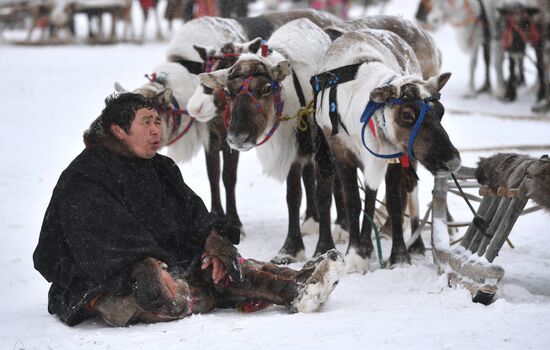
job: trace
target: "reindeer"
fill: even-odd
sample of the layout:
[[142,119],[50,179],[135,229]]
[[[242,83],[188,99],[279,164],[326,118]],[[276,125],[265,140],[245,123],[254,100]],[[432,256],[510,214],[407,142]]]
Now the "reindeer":
[[[496,20],[496,9],[498,0],[491,1],[479,0],[464,0],[460,1],[450,0],[421,0],[417,14],[417,20],[425,24],[430,28],[436,30],[445,22],[449,23],[456,29],[458,42],[461,48],[470,55],[469,91],[466,96],[473,97],[478,93],[491,92],[490,71],[490,63],[493,59],[497,80],[497,90],[496,95],[502,99],[505,93],[502,65],[504,58],[499,43],[500,38]],[[481,88],[476,91],[474,75],[477,64],[478,49],[482,47],[485,64],[485,81]]]
[[[365,30],[361,32],[345,33],[333,42],[327,51],[320,66],[319,74],[311,78],[311,83],[317,93],[317,121],[329,139],[344,188],[352,188],[357,180],[354,164],[360,162],[365,182],[365,215],[362,230],[359,231],[358,219],[360,212],[356,198],[346,197],[346,207],[350,221],[350,239],[346,257],[348,271],[368,271],[373,248],[371,237],[371,226],[366,217],[373,217],[377,189],[385,175],[388,211],[392,220],[393,245],[389,261],[392,266],[411,262],[405,245],[401,223],[402,206],[400,169],[387,166],[387,160],[406,155],[417,160],[433,173],[455,171],[460,166],[460,157],[440,123],[444,108],[438,101],[440,91],[450,77],[450,73],[439,74],[426,80],[422,78],[422,73],[415,53],[405,40],[389,31]],[[329,93],[324,92],[329,87]]]
[[[369,33],[374,34],[369,29],[387,30],[394,33],[380,39],[389,41],[388,45],[401,45],[401,41],[395,35],[409,43],[414,53],[418,59],[423,79],[427,79],[440,73],[441,57],[439,51],[430,35],[409,21],[393,16],[378,15],[365,17],[360,19],[345,21],[324,29],[333,40],[347,32],[365,30]],[[415,170],[416,162],[412,161],[409,167],[404,167],[397,163],[388,165],[388,167],[402,170],[404,188],[402,190],[403,195],[408,192],[410,194],[401,196],[403,201],[401,206],[406,207],[408,198],[408,206],[411,229],[413,233],[419,226],[419,204]],[[350,209],[353,214],[361,209],[359,190],[355,182],[350,180],[344,193],[351,205],[355,205],[355,209]],[[346,162],[341,163],[338,169],[342,172],[341,176],[350,176],[351,179],[361,165],[358,160],[353,164],[354,157],[348,157]],[[411,253],[421,254],[426,251],[420,235],[408,248]],[[384,226],[384,230],[390,233],[392,221],[389,217]],[[350,220],[355,230],[359,223],[356,216]],[[334,148],[340,148],[338,138],[332,138],[330,142],[335,142]],[[405,62],[401,61],[400,65],[405,66]],[[409,47],[405,46],[405,50]]]
[[249,36],[270,36],[274,29],[297,17],[308,16],[317,16],[314,10],[277,12],[264,16],[240,19],[227,19],[212,17],[202,17],[185,23],[171,41],[167,51],[168,61],[156,67],[151,77],[152,81],[137,89],[138,92],[157,101],[160,111],[165,114],[166,126],[166,134],[172,134],[171,139],[162,141],[164,145],[169,145],[168,154],[178,161],[188,161],[204,146],[206,154],[207,171],[210,182],[212,204],[211,211],[220,214],[224,213],[221,203],[219,190],[220,170],[219,152],[223,153],[223,182],[226,189],[226,217],[228,221],[242,228],[241,222],[236,209],[235,190],[239,152],[229,149],[225,140],[226,132],[221,119],[208,121],[207,123],[195,123],[193,118],[183,109],[192,93],[198,85],[197,75],[207,68],[194,47],[198,44],[218,47],[227,42],[245,42]]
[[[537,102],[546,97],[547,91],[547,83],[545,75],[544,55],[545,35],[545,21],[544,14],[538,3],[514,0],[512,1],[503,1],[498,8],[499,16],[497,21],[502,31],[502,39],[501,43],[503,52],[508,55],[509,63],[509,76],[506,85],[505,100],[512,101],[516,100],[516,87],[525,81],[523,74],[523,63],[527,45],[529,44],[534,48],[536,56],[536,63],[538,83]],[[519,68],[519,79],[516,75],[516,67]]]
[[[231,67],[237,60],[240,54],[258,51],[262,38],[257,38],[247,43],[229,42],[217,47],[193,45],[195,49],[200,56],[205,66],[205,73]],[[202,85],[196,89],[194,94],[189,100],[187,107],[191,115],[204,122],[209,121],[216,117],[223,118],[227,106],[223,92],[223,87],[219,86],[214,90]],[[305,163],[302,172],[303,181],[306,194],[306,207],[304,219],[300,231],[304,235],[318,232],[318,211],[315,199],[314,167],[312,163]],[[310,10],[304,11],[291,11],[287,14],[297,18],[307,18],[317,25],[323,27],[341,22],[338,18],[327,13]],[[336,195],[337,207],[337,216],[334,237],[340,241],[347,234],[346,230],[347,224],[343,207],[343,201],[339,198],[337,190]],[[267,14],[268,18],[274,16]]]
[[[328,146],[321,138],[317,144],[313,141],[317,134],[317,126],[310,122],[303,125],[298,118],[282,118],[286,115],[294,115],[304,103],[312,98],[312,91],[305,83],[315,71],[321,57],[320,53],[324,52],[330,43],[330,39],[324,31],[308,19],[298,19],[287,24],[275,31],[265,47],[261,49],[263,55],[241,54],[235,64],[229,68],[199,75],[203,87],[214,90],[223,87],[225,95],[224,108],[224,119],[227,125],[227,140],[231,148],[241,151],[248,151],[255,148],[261,164],[265,173],[277,179],[287,181],[287,202],[289,217],[287,236],[282,247],[272,261],[279,264],[287,264],[305,259],[304,246],[300,231],[299,210],[301,195],[300,179],[303,166],[312,162],[317,146],[324,152],[317,152],[316,183],[320,231],[319,240],[313,256],[317,256],[335,247],[330,230],[330,219],[332,168]],[[195,94],[202,92],[203,98],[195,105],[202,106],[212,103],[212,96],[205,96],[203,88],[195,90]],[[221,110],[214,107],[215,112]]]

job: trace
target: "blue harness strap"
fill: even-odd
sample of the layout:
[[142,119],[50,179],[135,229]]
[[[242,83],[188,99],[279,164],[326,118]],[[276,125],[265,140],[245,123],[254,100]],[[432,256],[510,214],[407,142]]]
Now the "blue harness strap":
[[[360,121],[363,124],[361,134],[363,146],[373,155],[377,157],[386,159],[397,158],[405,154],[401,152],[390,154],[379,154],[370,149],[366,143],[365,138],[365,131],[369,121],[377,110],[384,107],[387,104],[394,104],[401,105],[412,100],[396,99],[391,98],[385,103],[378,103],[371,100],[368,102],[361,116]],[[413,145],[425,118],[427,112],[431,109],[430,105],[425,101],[431,101],[439,99],[439,94],[425,99],[414,100],[420,107],[420,112],[413,128],[407,144],[407,154],[409,158],[414,159],[413,149]]]

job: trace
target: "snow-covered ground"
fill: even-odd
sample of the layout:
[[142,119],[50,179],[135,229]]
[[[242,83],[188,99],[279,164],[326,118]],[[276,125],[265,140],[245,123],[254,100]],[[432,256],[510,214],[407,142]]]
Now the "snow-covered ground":
[[[550,255],[549,214],[540,212],[520,218],[510,237],[516,248],[505,246],[496,261],[507,270],[496,301],[490,307],[472,303],[469,292],[462,288],[448,289],[446,279],[438,275],[429,253],[409,267],[346,275],[321,310],[311,314],[289,314],[283,307],[272,307],[249,315],[230,310],[221,310],[165,324],[137,325],[120,329],[110,328],[98,321],[89,321],[71,329],[47,313],[47,292],[50,285],[33,269],[32,258],[44,213],[59,174],[82,149],[82,132],[102,109],[102,99],[113,90],[113,82],[118,81],[130,88],[144,84],[143,75],[164,59],[166,44],[151,43],[143,46],[123,45],[100,47],[19,47],[0,44],[0,96],[2,103],[0,189],[0,349],[308,349],[402,348],[413,349],[550,349]],[[443,53],[443,70],[454,74],[443,91],[442,100],[448,109],[443,122],[458,149],[524,144],[541,145],[550,143],[550,115],[544,120],[506,120],[485,116],[489,113],[528,116],[535,96],[529,88],[521,88],[517,102],[505,105],[488,96],[464,100],[467,81],[467,58],[457,47],[452,27],[445,27],[434,36]],[[269,260],[282,245],[286,232],[285,185],[263,176],[253,151],[241,155],[237,191],[238,207],[247,235],[239,247],[244,256]],[[180,164],[185,181],[210,205],[203,154],[189,163]],[[384,12],[412,19],[417,1],[393,0]],[[429,202],[433,178],[424,170],[420,170],[421,208]],[[459,221],[472,219],[465,204],[460,198],[449,197],[450,208]],[[493,152],[468,151],[462,153],[464,165],[474,166],[477,159]],[[313,252],[317,238],[306,237],[307,255]],[[384,257],[389,255],[390,242],[383,241]],[[533,68],[528,68],[529,82],[534,80]],[[338,245],[339,250],[345,251],[346,245]],[[455,111],[472,111],[466,115]]]

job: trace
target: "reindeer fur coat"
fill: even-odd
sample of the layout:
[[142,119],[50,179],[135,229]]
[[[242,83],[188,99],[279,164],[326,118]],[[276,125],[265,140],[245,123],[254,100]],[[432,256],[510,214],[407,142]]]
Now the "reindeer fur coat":
[[177,166],[170,158],[158,154],[150,160],[131,157],[122,145],[110,134],[106,135],[93,129],[94,123],[85,136],[87,147],[69,166],[62,174],[55,188],[43,222],[38,245],[33,256],[35,268],[52,284],[48,296],[48,312],[56,315],[65,323],[72,326],[92,316],[86,307],[90,300],[100,294],[119,295],[131,294],[130,273],[131,266],[147,257],[152,257],[163,261],[171,267],[186,269],[193,259],[198,259],[203,252],[206,237],[213,230],[226,237],[234,244],[238,244],[240,230],[225,224],[222,219],[210,214],[201,200],[184,182]]

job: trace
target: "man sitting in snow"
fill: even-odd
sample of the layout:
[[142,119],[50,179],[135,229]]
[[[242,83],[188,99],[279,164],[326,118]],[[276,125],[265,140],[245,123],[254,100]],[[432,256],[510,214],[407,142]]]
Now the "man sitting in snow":
[[314,311],[325,301],[343,272],[342,254],[332,250],[304,266],[300,271],[240,257],[232,244],[238,244],[240,231],[209,213],[201,200],[184,182],[177,166],[170,158],[157,154],[162,136],[161,119],[151,103],[140,95],[126,93],[107,98],[105,109],[84,134],[85,149],[61,175],[45,215],[38,244],[33,256],[35,267],[51,284],[48,297],[48,311],[70,326],[96,316],[117,327],[139,322],[157,322],[178,319],[194,313],[207,312],[216,307],[235,307],[250,311],[271,304],[285,305],[293,312]]

